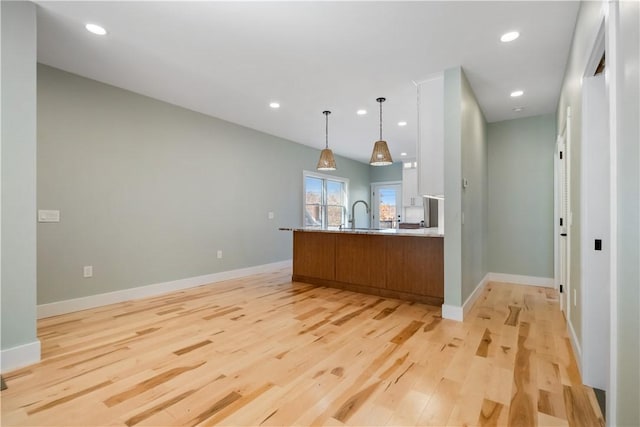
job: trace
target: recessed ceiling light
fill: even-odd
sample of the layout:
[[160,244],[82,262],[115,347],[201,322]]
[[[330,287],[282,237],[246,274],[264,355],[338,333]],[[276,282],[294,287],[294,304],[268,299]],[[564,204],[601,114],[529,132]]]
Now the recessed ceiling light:
[[516,112],[520,112],[524,110],[524,107],[519,106],[512,109],[514,110],[512,111]]
[[511,31],[513,32],[509,32],[502,35],[500,39],[503,42],[510,42],[516,40],[519,36],[520,35],[519,32],[515,31]]
[[280,108],[280,104],[277,102],[272,102],[268,105],[273,109],[277,109]]
[[406,126],[407,124],[407,122],[405,121],[400,121],[399,123],[398,121],[398,126]]
[[101,26],[96,24],[89,23],[85,25],[86,30],[94,34],[99,35],[105,35],[108,33],[107,32],[105,28]]
[[367,111],[363,109],[359,109],[358,111],[357,109],[357,115],[366,115],[367,113]]
[[511,92],[510,96],[513,97],[517,97],[522,96],[524,92],[521,90],[518,90]]
[[400,155],[403,156],[407,156],[407,153],[405,152],[401,152]]

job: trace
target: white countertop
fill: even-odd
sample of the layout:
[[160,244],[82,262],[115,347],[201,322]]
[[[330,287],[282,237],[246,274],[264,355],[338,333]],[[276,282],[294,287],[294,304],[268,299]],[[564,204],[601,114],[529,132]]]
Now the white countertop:
[[306,227],[284,227],[279,230],[288,231],[321,232],[356,234],[387,235],[397,235],[423,237],[444,237],[444,231],[436,227],[432,228],[404,229],[357,229],[346,228],[340,229],[332,227],[330,228]]

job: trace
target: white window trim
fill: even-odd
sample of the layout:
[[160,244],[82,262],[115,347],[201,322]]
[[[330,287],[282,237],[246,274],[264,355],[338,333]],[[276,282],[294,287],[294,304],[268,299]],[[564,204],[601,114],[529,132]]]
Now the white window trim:
[[[301,223],[303,227],[305,223],[306,199],[306,178],[309,177],[322,179],[334,181],[343,182],[344,184],[344,205],[348,210],[349,190],[349,179],[344,177],[320,173],[313,171],[303,170],[302,183],[303,190],[302,197],[302,212]],[[324,193],[322,199],[326,201],[326,196]],[[323,228],[327,227],[324,223],[321,227]],[[326,218],[323,218],[323,221],[326,221]],[[323,188],[323,192],[325,191]]]

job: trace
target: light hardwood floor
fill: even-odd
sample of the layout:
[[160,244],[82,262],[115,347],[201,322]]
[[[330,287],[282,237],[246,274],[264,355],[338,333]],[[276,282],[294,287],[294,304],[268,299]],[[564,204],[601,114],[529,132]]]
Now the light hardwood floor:
[[273,273],[257,275],[142,300],[128,302],[40,320],[38,326],[43,352],[42,363],[4,375],[9,388],[1,393],[2,425],[242,425],[432,425],[593,426],[604,425],[591,388],[583,387],[554,290],[491,282],[464,323],[441,319],[440,308],[292,282],[290,269]]

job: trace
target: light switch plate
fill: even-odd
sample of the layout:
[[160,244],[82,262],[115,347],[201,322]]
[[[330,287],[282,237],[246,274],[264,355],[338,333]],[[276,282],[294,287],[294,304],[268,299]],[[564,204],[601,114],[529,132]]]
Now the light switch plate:
[[38,222],[60,222],[60,211],[58,210],[38,210]]
[[83,276],[84,278],[88,278],[93,277],[93,267],[91,266],[84,266],[83,269]]

